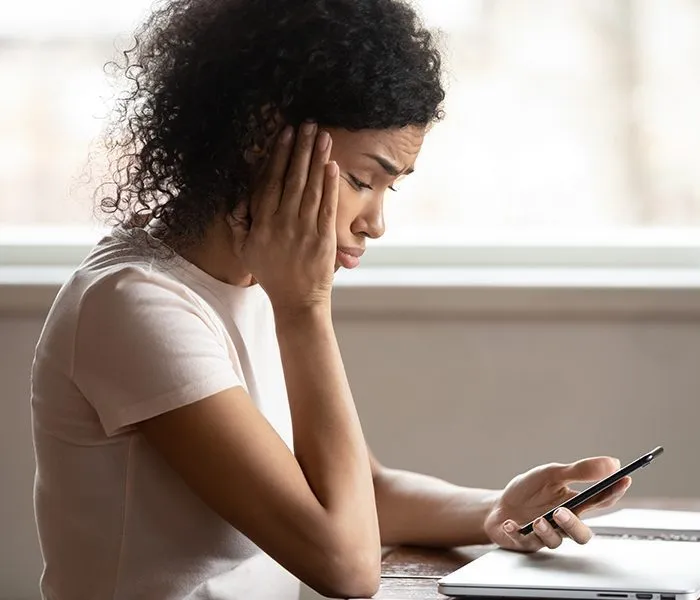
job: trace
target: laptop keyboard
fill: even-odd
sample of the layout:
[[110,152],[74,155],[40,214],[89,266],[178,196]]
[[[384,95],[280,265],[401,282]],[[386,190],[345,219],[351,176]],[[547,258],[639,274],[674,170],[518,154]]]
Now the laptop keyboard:
[[601,537],[625,539],[648,540],[676,541],[691,542],[700,542],[700,535],[678,534],[665,534],[643,535],[615,534],[596,534]]

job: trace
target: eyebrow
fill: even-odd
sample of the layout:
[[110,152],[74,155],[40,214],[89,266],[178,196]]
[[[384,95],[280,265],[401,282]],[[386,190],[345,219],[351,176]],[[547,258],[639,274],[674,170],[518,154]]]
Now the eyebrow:
[[407,168],[404,172],[398,167],[384,157],[374,154],[365,153],[364,156],[371,158],[377,162],[390,176],[396,177],[402,174],[408,175],[414,172],[414,167]]

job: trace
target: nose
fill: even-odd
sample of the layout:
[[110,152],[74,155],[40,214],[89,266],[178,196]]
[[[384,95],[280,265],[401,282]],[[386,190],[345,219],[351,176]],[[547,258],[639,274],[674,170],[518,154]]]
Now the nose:
[[381,196],[376,200],[367,204],[365,208],[355,221],[352,232],[356,235],[373,239],[377,239],[384,235],[386,229],[383,211],[383,199]]

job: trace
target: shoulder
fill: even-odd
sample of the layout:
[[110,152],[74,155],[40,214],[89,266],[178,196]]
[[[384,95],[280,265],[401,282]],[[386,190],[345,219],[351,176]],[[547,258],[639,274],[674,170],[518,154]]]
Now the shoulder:
[[178,279],[145,265],[132,264],[120,266],[90,278],[84,286],[77,303],[77,324],[89,323],[90,327],[95,327],[95,321],[111,321],[110,328],[135,327],[144,333],[160,327],[173,331],[184,324],[195,322],[218,335],[220,331],[219,319],[206,302],[188,286]]
[[179,256],[144,231],[138,229],[126,231],[120,228],[116,228],[100,240],[76,271],[66,287],[70,290],[68,294],[79,311],[97,305],[99,309],[133,312],[134,310],[151,312],[159,310],[166,306],[171,310],[178,307],[182,310],[198,312],[201,316],[210,316],[208,306],[182,275]]

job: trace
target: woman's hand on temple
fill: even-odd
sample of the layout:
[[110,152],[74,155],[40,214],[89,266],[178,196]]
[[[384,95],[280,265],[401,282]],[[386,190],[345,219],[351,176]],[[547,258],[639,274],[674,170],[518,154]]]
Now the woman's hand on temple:
[[294,129],[289,125],[280,133],[264,170],[253,191],[250,204],[238,208],[228,219],[233,232],[236,251],[248,270],[266,291],[275,309],[293,310],[330,302],[337,247],[335,229],[338,198],[338,166],[329,162],[332,141],[328,132],[319,132],[316,124],[307,122],[300,127],[294,144]]
[[587,543],[592,537],[592,531],[578,518],[582,513],[592,509],[612,507],[625,493],[631,484],[631,478],[625,477],[608,489],[572,511],[562,509],[553,515],[559,529],[554,529],[545,519],[538,519],[531,534],[523,535],[518,532],[519,528],[579,493],[570,488],[569,484],[575,482],[592,482],[600,480],[614,473],[620,466],[619,460],[608,457],[595,457],[568,464],[551,464],[538,467],[516,477],[506,486],[499,500],[487,516],[484,526],[487,535],[493,542],[506,549],[529,552],[536,551],[544,547],[555,548],[561,544],[564,537],[568,537],[581,544]]

